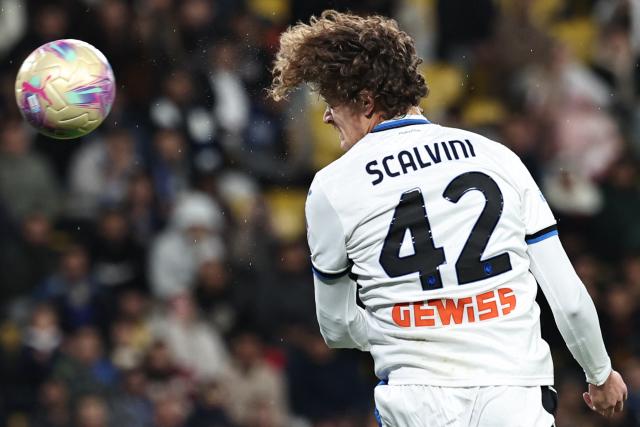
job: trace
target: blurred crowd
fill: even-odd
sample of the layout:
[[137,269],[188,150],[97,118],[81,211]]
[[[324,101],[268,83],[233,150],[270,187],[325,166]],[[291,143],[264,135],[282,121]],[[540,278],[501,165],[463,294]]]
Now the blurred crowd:
[[[604,337],[616,368],[624,374],[630,391],[625,413],[609,421],[589,412],[581,399],[585,378],[562,342],[544,298],[540,296],[543,333],[553,347],[559,402],[558,427],[640,426],[640,103],[640,3],[632,0],[233,0],[0,0],[0,424],[12,427],[306,427],[356,427],[373,425],[373,366],[367,354],[327,349],[317,330],[303,212],[306,190],[315,171],[341,155],[335,133],[321,121],[324,106],[319,98],[302,89],[283,104],[265,99],[270,67],[281,30],[326,8],[392,16],[415,38],[431,93],[421,106],[433,122],[474,130],[501,142],[519,154],[541,186],[558,219],[561,239],[598,308]],[[108,119],[95,133],[77,141],[55,141],[34,133],[17,114],[13,87],[17,69],[27,55],[43,43],[62,38],[84,39],[100,49],[111,62],[117,81],[117,100]]]

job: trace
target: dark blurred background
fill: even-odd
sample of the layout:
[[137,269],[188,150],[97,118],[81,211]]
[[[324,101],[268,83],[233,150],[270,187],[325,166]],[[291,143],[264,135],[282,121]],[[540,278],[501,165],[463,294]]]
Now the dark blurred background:
[[[541,297],[543,332],[552,346],[560,401],[558,427],[640,426],[640,120],[640,2],[629,0],[381,0],[354,1],[286,0],[0,0],[0,424],[12,427],[279,427],[372,427],[374,369],[367,353],[327,350],[315,324],[312,279],[304,233],[303,202],[313,173],[340,155],[335,131],[321,123],[324,104],[303,89],[283,105],[264,98],[280,31],[327,8],[392,16],[415,38],[431,93],[421,106],[433,122],[475,130],[505,144],[521,156],[543,190],[559,221],[560,237],[598,308],[604,337],[616,368],[624,374],[631,394],[624,414],[608,421],[588,411],[580,396],[585,387],[583,374],[566,349],[545,302]],[[117,78],[117,101],[107,121],[94,133],[77,141],[56,141],[33,133],[18,115],[12,86],[22,60],[39,45],[60,38],[78,38],[92,43],[109,58]]]

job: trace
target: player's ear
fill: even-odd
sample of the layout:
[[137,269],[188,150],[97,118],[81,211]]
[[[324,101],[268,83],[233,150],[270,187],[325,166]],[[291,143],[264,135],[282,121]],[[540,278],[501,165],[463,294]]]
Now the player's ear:
[[361,103],[363,110],[364,115],[368,118],[372,117],[375,111],[375,101],[372,93],[367,90],[363,90],[360,94]]

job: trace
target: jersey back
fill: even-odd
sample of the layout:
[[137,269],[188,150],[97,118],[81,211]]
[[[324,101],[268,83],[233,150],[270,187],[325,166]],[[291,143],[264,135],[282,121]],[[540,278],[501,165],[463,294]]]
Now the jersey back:
[[366,308],[370,349],[376,365],[376,374],[394,384],[426,384],[448,386],[508,385],[540,385],[553,383],[553,371],[549,347],[540,337],[539,309],[535,301],[537,285],[529,270],[527,244],[555,234],[555,220],[539,189],[520,159],[505,146],[473,133],[428,123],[422,116],[411,116],[400,120],[385,122],[361,140],[344,155],[316,175],[307,201],[308,236],[315,273],[328,277],[349,273],[354,275],[360,288],[359,295]]

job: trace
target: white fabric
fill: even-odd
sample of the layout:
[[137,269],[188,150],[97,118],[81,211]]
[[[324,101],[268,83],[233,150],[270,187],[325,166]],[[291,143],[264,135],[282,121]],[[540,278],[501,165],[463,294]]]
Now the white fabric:
[[543,408],[541,398],[541,386],[518,387],[510,386],[469,387],[445,387],[414,385],[396,386],[380,385],[375,388],[375,401],[382,420],[383,427],[510,427],[552,427],[555,418]]
[[[553,384],[553,370],[549,347],[540,336],[539,309],[535,301],[537,285],[530,272],[525,235],[534,233],[556,224],[552,214],[534,181],[518,157],[504,146],[473,133],[426,123],[368,134],[338,160],[319,172],[312,183],[306,207],[309,243],[314,267],[321,274],[334,274],[351,270],[358,278],[361,299],[367,308],[363,315],[344,314],[353,329],[357,318],[366,319],[366,331],[378,378],[389,378],[390,384],[424,384],[448,386],[518,385]],[[390,278],[380,263],[380,253],[402,193],[417,188],[421,191],[435,247],[443,249],[446,261],[438,267],[443,285],[441,289],[422,290],[418,272]],[[486,279],[459,285],[455,265],[485,205],[484,193],[471,189],[455,203],[443,198],[443,191],[454,178],[471,171],[480,172],[490,177],[498,186],[503,198],[502,214],[482,254],[482,261],[504,253],[508,254],[511,270]],[[398,153],[416,151],[429,166],[402,169],[398,161]],[[458,161],[451,152],[448,160],[441,143],[454,140],[473,145],[474,156],[469,149],[466,157],[458,145]],[[398,176],[367,172],[366,165],[377,161],[377,169],[383,171],[382,162],[388,156],[395,156],[386,163],[392,173],[400,172]],[[324,307],[322,294],[316,294],[321,306],[318,311],[325,314],[347,309],[343,307]],[[326,328],[326,316],[320,316],[321,326],[338,337],[339,345],[344,344],[334,324]],[[412,240],[405,236],[402,254],[413,253]],[[429,158],[425,145],[434,153],[439,146],[440,162]],[[346,296],[355,293],[355,285],[347,284]],[[331,304],[338,304],[339,298],[328,298]],[[344,304],[353,304],[347,297]],[[407,320],[411,325],[401,326]]]
[[571,353],[585,371],[587,382],[600,386],[608,377],[612,370],[611,363],[605,348],[595,307],[592,300],[570,262],[557,235],[549,238],[529,246],[529,254],[531,261],[531,269],[541,288],[553,312],[556,323]]
[[366,312],[356,304],[357,284],[346,275],[334,280],[326,280],[314,275],[316,311],[321,333],[328,346],[332,348],[354,348],[364,351],[369,351],[367,328]]

